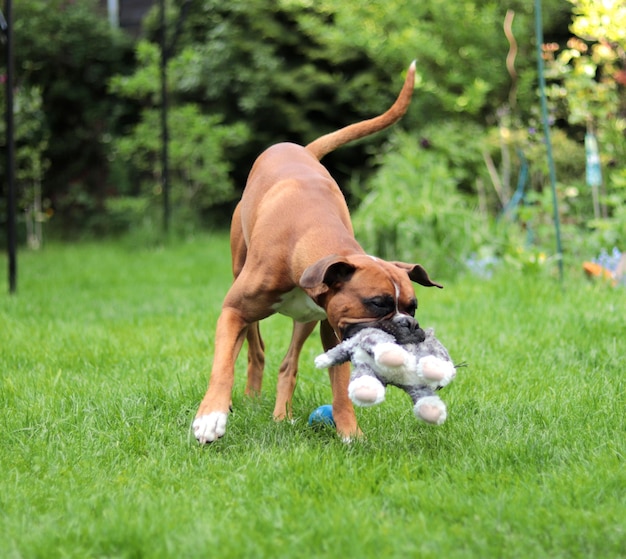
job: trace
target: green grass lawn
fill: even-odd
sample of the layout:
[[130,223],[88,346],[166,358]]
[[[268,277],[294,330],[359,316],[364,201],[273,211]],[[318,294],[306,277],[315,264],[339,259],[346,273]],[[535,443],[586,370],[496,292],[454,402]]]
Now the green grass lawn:
[[249,401],[243,396],[245,359],[240,359],[230,426],[224,439],[203,448],[196,444],[189,427],[208,380],[215,321],[231,276],[227,238],[217,234],[160,249],[133,248],[123,243],[51,245],[39,253],[20,253],[18,295],[8,296],[5,277],[0,282],[0,558],[174,557],[267,558],[362,557],[479,558],[609,558],[626,556],[626,377],[626,290],[587,283],[576,270],[566,275],[564,286],[546,277],[502,274],[487,282],[468,275],[446,284],[444,291],[418,287],[420,323],[433,327],[456,361],[469,364],[441,394],[448,406],[449,421],[439,428],[416,423],[408,396],[392,388],[381,407],[356,410],[367,438],[346,446],[330,430],[309,428],[306,417],[319,405],[331,402],[327,374],[313,368],[313,358],[322,351],[316,335],[305,346],[294,404],[295,422],[276,423],[271,419],[276,371],[290,338],[290,320],[275,316],[261,325],[269,352],[262,400]]

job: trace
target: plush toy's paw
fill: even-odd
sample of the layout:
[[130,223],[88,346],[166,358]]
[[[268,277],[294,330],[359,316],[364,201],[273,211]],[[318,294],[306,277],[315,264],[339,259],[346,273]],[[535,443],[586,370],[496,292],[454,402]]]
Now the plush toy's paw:
[[348,388],[348,394],[353,403],[359,406],[366,407],[379,404],[385,400],[385,389],[381,382],[374,377],[368,376],[361,376],[351,381]]
[[429,355],[420,359],[418,363],[418,370],[427,383],[434,387],[440,388],[445,386],[453,380],[456,374],[456,370],[452,362],[446,361],[435,356]]
[[385,342],[377,345],[374,349],[374,358],[377,364],[387,367],[396,368],[407,366],[410,359],[410,354],[404,348],[397,344],[392,342]]
[[437,425],[441,425],[446,421],[447,415],[447,410],[444,402],[437,396],[427,396],[418,400],[414,407],[414,412],[417,418],[422,420],[427,423]]
[[334,364],[333,360],[326,354],[322,354],[318,356],[317,356],[314,361],[315,365],[316,368],[321,369],[327,368]]

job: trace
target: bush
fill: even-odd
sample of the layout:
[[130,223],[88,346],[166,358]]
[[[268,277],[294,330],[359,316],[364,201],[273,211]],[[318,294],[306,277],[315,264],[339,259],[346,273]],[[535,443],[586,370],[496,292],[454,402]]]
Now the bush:
[[[247,136],[247,130],[243,125],[223,126],[219,116],[201,114],[197,106],[188,104],[172,108],[169,113],[169,133],[170,197],[174,227],[184,226],[188,228],[199,226],[202,215],[216,205],[232,200],[236,194],[230,175],[231,167],[226,156],[229,147],[243,142]],[[147,201],[147,209],[154,210],[162,206],[162,181],[161,136],[154,131],[160,130],[160,112],[154,108],[143,112],[141,121],[128,136],[117,140],[114,161],[121,175],[128,175],[120,183],[122,195],[135,195]]]
[[40,127],[49,134],[50,140],[45,147],[42,159],[50,163],[43,171],[42,197],[50,200],[56,216],[56,226],[84,228],[101,212],[107,189],[109,143],[123,119],[127,118],[128,104],[110,94],[107,90],[108,79],[115,73],[125,72],[132,61],[131,40],[121,32],[112,28],[94,0],[71,2],[64,0],[21,0],[15,7],[14,21],[16,74],[19,88],[37,88],[41,93],[41,108],[45,120]]
[[[232,177],[233,169],[231,151],[246,143],[250,136],[248,127],[244,123],[224,124],[222,115],[204,113],[197,103],[177,101],[177,95],[172,92],[168,114],[168,150],[170,198],[173,228],[190,230],[199,226],[202,217],[215,207],[232,200],[236,195]],[[140,103],[145,107],[140,114],[139,121],[123,136],[116,140],[113,161],[116,179],[115,191],[117,195],[142,197],[147,201],[147,210],[160,222],[158,214],[163,203],[162,180],[162,138],[161,134],[160,81],[158,77],[160,54],[157,45],[141,40],[137,46],[137,57],[140,65],[138,71],[130,76],[115,76],[110,83],[110,91]],[[125,217],[131,217],[132,213],[124,212]],[[142,216],[138,216],[141,222],[146,223]]]
[[[453,275],[465,268],[465,260],[478,253],[483,257],[499,254],[505,250],[507,245],[516,242],[508,237],[516,232],[503,223],[499,225],[485,213],[479,210],[476,197],[463,192],[459,185],[463,179],[468,179],[467,166],[456,171],[448,156],[456,151],[452,147],[453,137],[447,144],[447,154],[431,145],[427,148],[415,137],[405,133],[397,133],[381,160],[381,166],[367,185],[368,191],[354,215],[355,231],[366,249],[384,258],[421,262],[436,276]],[[494,233],[500,228],[500,236]]]
[[[39,248],[43,241],[43,224],[52,214],[49,200],[42,193],[42,183],[44,174],[49,165],[49,161],[45,156],[50,137],[45,114],[42,108],[41,88],[24,86],[14,90],[14,113],[15,183],[17,195],[17,225],[20,230],[19,239],[25,238],[30,248]],[[7,211],[6,205],[7,196],[0,196],[0,240],[4,241],[5,228],[3,221]],[[0,143],[2,150],[6,149],[7,141],[5,120],[0,118]],[[0,87],[0,105],[5,105],[5,89]],[[8,181],[3,181],[4,185],[8,185]],[[1,173],[5,172],[4,165]]]

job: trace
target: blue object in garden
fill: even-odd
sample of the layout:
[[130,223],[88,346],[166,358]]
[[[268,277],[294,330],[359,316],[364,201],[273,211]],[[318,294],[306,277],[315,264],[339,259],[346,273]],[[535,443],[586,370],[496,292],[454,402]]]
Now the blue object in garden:
[[613,273],[617,271],[618,266],[622,257],[621,251],[616,247],[614,247],[610,255],[604,248],[598,257],[593,259],[593,262],[601,266],[605,269]]
[[626,287],[626,253],[622,253],[617,247],[614,247],[611,253],[603,249],[598,257],[589,262],[583,262],[583,268],[589,277],[598,277],[611,280],[612,286],[620,285]]
[[599,188],[602,184],[602,176],[598,143],[595,136],[592,132],[588,131],[585,135],[586,173],[586,181],[592,192],[592,197],[594,212],[595,219],[600,218]]
[[335,424],[332,412],[332,405],[322,405],[313,411],[310,415],[308,421],[309,425],[327,425],[333,427],[335,426]]
[[465,260],[465,264],[470,271],[476,276],[481,278],[488,279],[492,277],[495,268],[496,268],[500,261],[496,256],[490,256],[480,257],[473,253]]
[[590,132],[586,132],[584,141],[586,158],[586,181],[589,186],[594,187],[599,187],[602,183],[602,176],[598,144],[595,135]]
[[520,162],[520,170],[516,189],[510,200],[503,209],[500,216],[503,216],[516,210],[518,205],[523,201],[528,177],[528,173],[529,167],[528,162],[522,151],[518,149],[517,152]]

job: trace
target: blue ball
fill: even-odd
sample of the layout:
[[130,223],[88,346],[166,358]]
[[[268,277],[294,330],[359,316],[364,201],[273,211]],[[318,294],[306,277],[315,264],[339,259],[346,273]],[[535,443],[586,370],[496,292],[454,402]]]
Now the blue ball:
[[310,415],[308,421],[309,425],[315,425],[322,424],[334,427],[335,425],[332,412],[332,405],[323,405],[314,410]]

